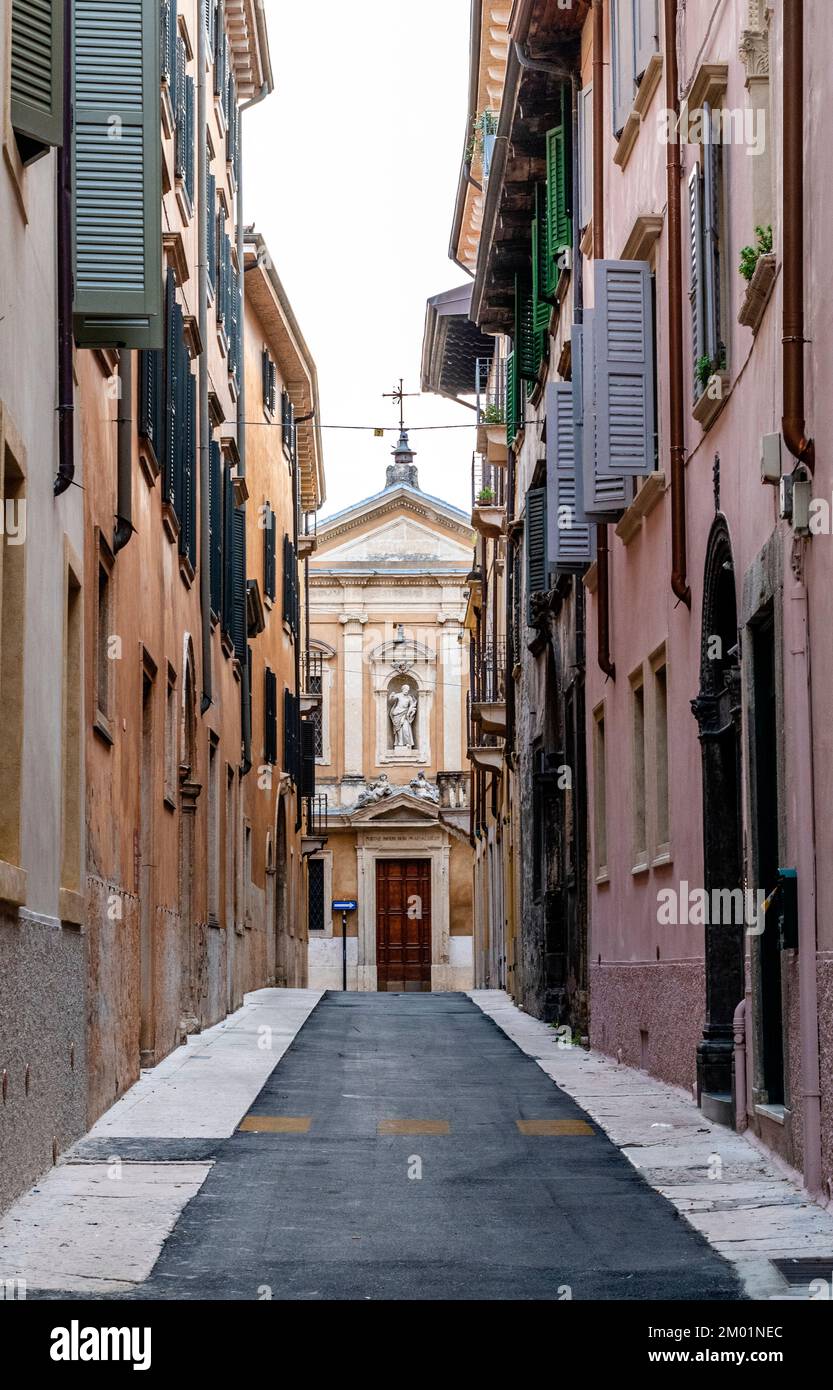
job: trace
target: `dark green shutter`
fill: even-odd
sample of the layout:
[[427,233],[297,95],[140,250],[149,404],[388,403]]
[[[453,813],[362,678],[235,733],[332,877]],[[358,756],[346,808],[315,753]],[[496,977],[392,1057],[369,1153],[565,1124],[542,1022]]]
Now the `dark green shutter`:
[[245,507],[235,505],[233,515],[232,631],[231,632],[236,654],[241,663],[245,660],[247,641],[247,595],[246,572],[246,542]]
[[10,94],[12,127],[24,140],[21,144],[21,156],[27,164],[44,153],[47,147],[62,145],[63,119],[64,0],[12,0]]
[[507,442],[511,446],[520,426],[518,404],[519,395],[515,353],[513,352],[506,358],[506,390],[505,413],[507,432]]
[[164,402],[165,360],[163,351],[151,350],[140,353],[140,396],[139,433],[152,447],[156,461],[159,467],[164,456],[165,435],[164,416]]
[[537,302],[546,301],[551,305],[555,299],[555,292],[559,277],[556,261],[549,253],[548,217],[546,184],[537,184],[535,190],[535,214],[532,226],[532,261],[533,295]]
[[219,443],[213,439],[209,445],[209,538],[210,560],[210,606],[214,615],[219,617],[222,609],[222,570],[223,548],[222,499],[222,457]]
[[165,368],[166,434],[161,464],[163,472],[163,500],[176,506],[176,464],[179,428],[179,362],[182,327],[181,311],[176,300],[175,289],[175,276],[173,270],[169,269],[167,275],[166,304]]
[[540,361],[539,340],[536,330],[534,307],[530,283],[526,278],[516,273],[515,282],[515,328],[514,345],[516,369],[522,379],[533,381],[537,379]]
[[300,720],[300,769],[299,792],[301,797],[311,798],[315,796],[315,754],[316,732],[315,724],[311,719]]
[[215,284],[216,262],[216,177],[212,174],[208,175],[208,194],[205,211],[207,240],[207,273],[209,285],[213,291]]
[[182,369],[183,387],[182,399],[185,415],[185,426],[181,433],[182,442],[181,465],[181,496],[179,509],[180,523],[179,548],[181,554],[186,555],[193,569],[196,566],[196,376],[191,372],[187,348],[182,356]]
[[548,588],[546,489],[546,486],[528,489],[526,500],[525,535],[527,571],[527,618],[531,623],[531,598],[534,593],[545,592]]
[[277,762],[277,678],[274,672],[267,667],[265,671],[264,686],[264,756],[266,762],[273,764]]
[[564,249],[572,246],[572,229],[570,213],[568,159],[568,145],[565,126],[561,124],[549,131],[546,138],[547,195],[547,228],[549,257],[554,262]]
[[74,0],[74,271],[76,340],[83,346],[161,348],[164,334],[162,310],[162,209],[159,86],[160,6],[140,0],[119,0],[118,4],[92,0]]
[[223,585],[222,630],[229,638],[233,637],[234,591],[234,516],[235,510],[233,481],[230,464],[225,465],[223,519]]

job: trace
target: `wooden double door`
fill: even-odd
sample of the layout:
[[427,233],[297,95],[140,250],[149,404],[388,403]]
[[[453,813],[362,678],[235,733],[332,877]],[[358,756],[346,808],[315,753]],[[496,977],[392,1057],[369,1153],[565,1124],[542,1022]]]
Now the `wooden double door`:
[[427,859],[379,859],[376,863],[377,986],[379,991],[431,991],[431,861]]

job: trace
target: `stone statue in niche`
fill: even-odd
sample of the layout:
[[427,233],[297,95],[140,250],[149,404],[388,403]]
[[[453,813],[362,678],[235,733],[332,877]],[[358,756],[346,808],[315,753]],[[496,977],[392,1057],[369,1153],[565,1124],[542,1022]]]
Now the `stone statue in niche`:
[[392,692],[389,697],[389,716],[393,729],[393,745],[395,749],[411,749],[415,748],[413,726],[417,710],[417,696],[411,693],[411,688],[407,683],[402,686],[401,690]]

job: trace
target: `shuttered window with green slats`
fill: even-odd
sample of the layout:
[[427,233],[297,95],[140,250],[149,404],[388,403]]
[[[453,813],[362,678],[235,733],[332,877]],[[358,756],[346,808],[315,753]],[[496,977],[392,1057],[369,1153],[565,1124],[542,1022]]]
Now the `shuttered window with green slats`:
[[514,349],[516,361],[516,368],[521,379],[531,381],[537,380],[540,361],[540,338],[536,328],[536,319],[530,279],[520,274],[515,275],[515,316]]
[[64,0],[13,0],[11,23],[10,108],[12,126],[16,133],[20,156],[24,163],[31,163],[51,147],[62,145],[63,119]]
[[506,388],[505,415],[507,430],[507,442],[511,447],[519,427],[519,395],[515,353],[511,352],[506,360]]
[[553,264],[556,281],[558,276],[556,261],[561,252],[572,245],[571,184],[569,165],[569,145],[566,122],[562,122],[547,133],[546,141],[547,197],[547,216],[548,254]]
[[161,144],[159,122],[160,44],[160,7],[140,0],[122,0],[116,5],[98,0],[74,0],[74,136],[73,157],[75,330],[77,342],[84,346],[159,348],[163,345]]

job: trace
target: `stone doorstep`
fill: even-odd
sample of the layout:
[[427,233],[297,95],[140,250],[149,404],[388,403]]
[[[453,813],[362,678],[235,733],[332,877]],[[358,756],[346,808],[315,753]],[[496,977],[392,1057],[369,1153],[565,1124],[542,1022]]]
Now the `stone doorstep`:
[[[791,1289],[771,1261],[783,1257],[833,1256],[833,1211],[811,1202],[794,1177],[756,1141],[708,1120],[685,1091],[579,1047],[560,1049],[552,1027],[521,1012],[504,991],[474,991],[468,996],[569,1095],[588,1112],[651,1186],[663,1195],[726,1258],[735,1263],[749,1298],[761,1300],[807,1297]],[[721,1180],[707,1178],[713,1153],[722,1160]]]

